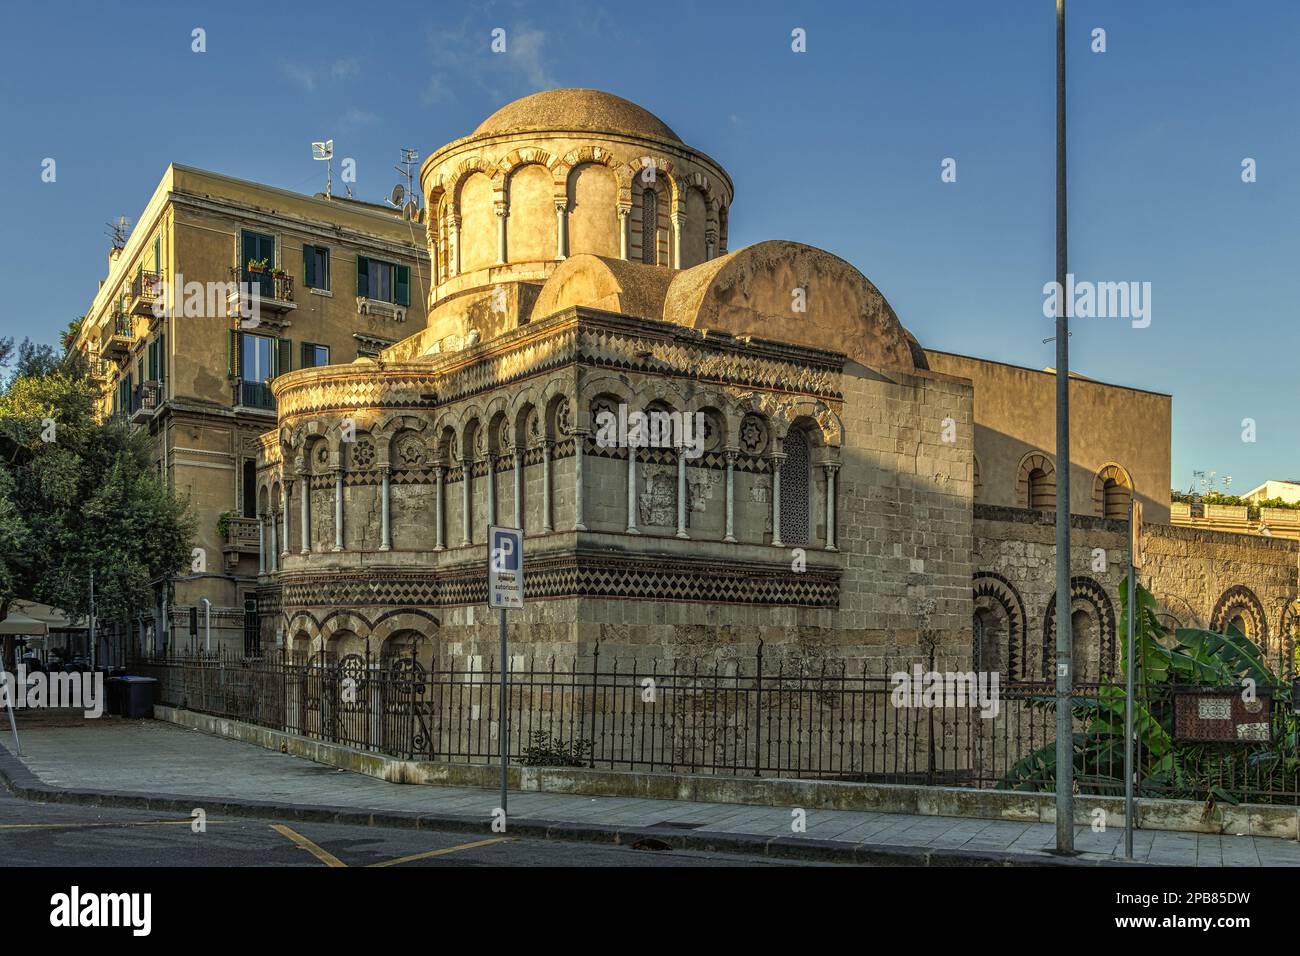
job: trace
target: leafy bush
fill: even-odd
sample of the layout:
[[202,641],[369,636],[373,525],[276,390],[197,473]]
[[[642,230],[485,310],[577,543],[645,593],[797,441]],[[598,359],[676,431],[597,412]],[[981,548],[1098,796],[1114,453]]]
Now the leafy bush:
[[530,744],[524,751],[521,763],[526,766],[587,767],[595,743],[587,738],[567,743],[557,737],[552,737],[544,731],[538,730],[530,734]]

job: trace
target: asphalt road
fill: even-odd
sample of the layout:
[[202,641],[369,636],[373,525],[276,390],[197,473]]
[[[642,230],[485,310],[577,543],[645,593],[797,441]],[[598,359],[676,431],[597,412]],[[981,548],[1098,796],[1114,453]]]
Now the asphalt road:
[[450,832],[207,816],[205,832],[194,832],[190,818],[174,813],[24,801],[0,791],[0,857],[5,866],[130,867],[186,866],[199,867],[456,866],[713,867],[810,865],[755,857],[681,850],[640,850],[625,846],[512,838],[505,834]]

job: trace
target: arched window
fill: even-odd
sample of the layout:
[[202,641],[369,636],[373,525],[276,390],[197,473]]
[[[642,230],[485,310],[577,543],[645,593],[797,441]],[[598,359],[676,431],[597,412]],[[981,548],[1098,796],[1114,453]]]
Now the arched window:
[[808,544],[810,537],[810,452],[807,438],[799,428],[791,428],[787,434],[784,445],[786,458],[781,467],[781,540],[787,544]]
[[1132,482],[1126,471],[1118,465],[1113,463],[1105,466],[1097,473],[1094,484],[1094,513],[1101,517],[1114,520],[1128,520],[1132,493]]
[[658,212],[657,195],[655,190],[647,188],[642,192],[642,263],[647,264],[657,264],[657,238]]
[[1094,617],[1085,609],[1075,609],[1071,616],[1073,682],[1076,685],[1096,682],[1098,678],[1094,665],[1099,651],[1097,631],[1094,625]]
[[1042,469],[1037,468],[1031,470],[1028,475],[1029,497],[1029,507],[1036,510],[1051,511],[1055,510],[1056,501],[1054,477]]

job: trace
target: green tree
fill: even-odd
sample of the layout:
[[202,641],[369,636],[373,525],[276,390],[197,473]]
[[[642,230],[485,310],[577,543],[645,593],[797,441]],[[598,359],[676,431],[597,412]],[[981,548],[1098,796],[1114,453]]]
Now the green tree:
[[2,621],[15,598],[27,598],[55,606],[75,617],[89,613],[89,577],[94,570],[96,606],[100,620],[127,621],[152,605],[152,584],[188,565],[194,529],[193,517],[151,468],[148,437],[139,430],[116,421],[95,421],[95,388],[76,363],[52,364],[41,349],[6,350],[17,367],[0,396],[0,611]]

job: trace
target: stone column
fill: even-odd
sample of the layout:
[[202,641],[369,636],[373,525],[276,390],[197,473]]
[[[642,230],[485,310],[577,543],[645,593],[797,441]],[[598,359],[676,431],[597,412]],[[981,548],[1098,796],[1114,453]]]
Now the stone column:
[[675,214],[670,217],[672,227],[673,243],[671,262],[674,269],[682,269],[682,251],[681,247],[683,226],[686,218],[684,214]]
[[290,506],[291,488],[292,482],[282,478],[282,528],[281,557],[287,557],[290,553],[290,517],[291,511]]
[[487,481],[487,523],[491,525],[496,524],[497,513],[496,504],[496,456],[489,452],[487,459],[486,477]]
[[619,224],[620,250],[620,259],[627,260],[629,256],[630,236],[630,221],[631,207],[620,204],[617,208],[617,212]]
[[435,551],[441,551],[445,549],[444,535],[445,522],[444,482],[445,468],[440,464],[434,467],[436,486],[435,519]]
[[335,474],[335,543],[332,551],[339,552],[344,550],[344,475],[342,469],[336,469]]
[[542,442],[543,486],[542,511],[543,533],[550,533],[553,529],[551,514],[552,507],[551,474],[551,459],[553,442],[548,439]]
[[680,446],[676,449],[677,465],[677,524],[676,537],[685,539],[689,537],[686,528],[688,501],[685,448]]
[[448,269],[449,267],[449,276],[455,276],[460,274],[460,232],[461,220],[457,209],[450,215],[449,220],[451,230]]
[[783,547],[780,529],[781,497],[781,467],[786,457],[784,454],[777,453],[771,456],[772,482],[772,546],[777,547]]
[[567,201],[556,201],[555,205],[556,213],[556,259],[565,259],[567,255],[566,218]]
[[463,531],[462,546],[469,546],[472,542],[471,529],[472,515],[471,492],[472,464],[468,459],[463,462],[462,469],[462,479]]
[[258,572],[259,576],[266,574],[265,545],[265,514],[258,514],[259,544],[259,565]]
[[575,518],[574,531],[587,531],[584,521],[584,446],[586,433],[582,431],[574,431],[575,471],[574,502]]
[[279,553],[277,531],[277,514],[273,503],[270,515],[270,570],[273,574],[279,570]]
[[734,543],[736,539],[734,533],[734,467],[738,452],[729,448],[725,453],[726,463],[726,495],[725,526],[724,541]]
[[636,449],[635,445],[629,443],[627,463],[627,523],[626,532],[630,534],[639,534],[637,524]]
[[522,485],[524,473],[524,452],[522,448],[516,448],[513,453],[514,463],[514,494],[513,498],[514,510],[514,527],[523,530],[523,489]]
[[497,218],[497,264],[505,264],[507,260],[507,226],[508,204],[502,203],[495,206],[495,214]]
[[837,551],[836,538],[836,476],[839,464],[828,462],[823,464],[826,477],[826,550]]
[[301,545],[300,554],[309,554],[311,545],[310,532],[310,497],[311,493],[310,476],[305,473],[301,473],[298,481],[300,496],[300,535]]
[[381,542],[379,551],[391,551],[391,523],[390,519],[391,507],[391,466],[384,464],[381,468]]
[[710,260],[714,258],[717,240],[717,235],[715,230],[707,230],[705,236],[706,247],[705,254],[706,261]]

